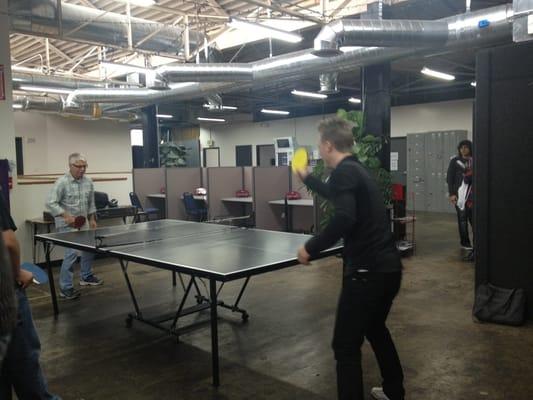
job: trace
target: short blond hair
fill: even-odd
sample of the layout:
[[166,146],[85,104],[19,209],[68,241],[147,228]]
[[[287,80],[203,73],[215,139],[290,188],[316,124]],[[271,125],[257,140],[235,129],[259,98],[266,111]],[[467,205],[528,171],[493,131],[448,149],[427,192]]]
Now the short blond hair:
[[354,138],[352,132],[353,126],[347,121],[339,117],[335,116],[334,117],[330,117],[323,120],[318,124],[318,130],[320,133],[320,137],[323,142],[327,141],[331,143],[337,151],[344,153],[351,153],[354,145]]

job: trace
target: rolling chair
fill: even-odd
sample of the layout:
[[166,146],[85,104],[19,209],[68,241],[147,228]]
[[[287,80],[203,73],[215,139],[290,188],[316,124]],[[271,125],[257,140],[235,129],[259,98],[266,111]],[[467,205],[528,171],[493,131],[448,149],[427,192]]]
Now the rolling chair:
[[192,220],[198,222],[206,221],[207,219],[208,211],[206,207],[200,207],[198,203],[193,197],[192,193],[186,192],[183,195],[183,201],[188,220]]
[[150,215],[156,215],[156,219],[159,219],[160,213],[159,209],[157,208],[148,208],[144,209],[140,200],[138,196],[135,192],[130,192],[129,195],[132,206],[133,206],[137,209],[137,213],[136,214],[138,220],[141,216],[145,216],[147,220],[150,220]]

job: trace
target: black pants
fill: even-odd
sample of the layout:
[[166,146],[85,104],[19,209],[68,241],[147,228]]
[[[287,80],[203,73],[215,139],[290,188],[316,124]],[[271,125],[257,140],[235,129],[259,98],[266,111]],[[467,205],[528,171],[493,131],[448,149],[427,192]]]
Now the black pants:
[[471,247],[471,242],[469,237],[468,224],[469,222],[472,227],[472,208],[466,207],[462,210],[456,206],[456,210],[457,214],[460,239],[461,246]]
[[339,400],[364,400],[361,358],[361,347],[366,337],[371,345],[377,359],[383,380],[382,384],[385,394],[392,400],[404,400],[403,373],[397,352],[385,322],[394,299],[399,290],[401,281],[401,272],[390,273],[358,274],[344,278],[337,311],[333,342],[333,348],[337,364],[337,383]]

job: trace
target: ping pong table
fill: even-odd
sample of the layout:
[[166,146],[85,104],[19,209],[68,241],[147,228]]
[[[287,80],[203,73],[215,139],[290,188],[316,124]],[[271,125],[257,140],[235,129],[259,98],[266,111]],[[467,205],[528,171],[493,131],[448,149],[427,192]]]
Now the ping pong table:
[[[210,313],[213,386],[219,386],[218,306],[241,314],[242,321],[246,322],[250,316],[247,311],[239,307],[239,303],[252,276],[292,266],[297,265],[296,250],[309,239],[308,235],[243,228],[233,226],[175,220],[157,220],[141,223],[69,232],[42,234],[36,235],[36,240],[43,242],[55,316],[59,313],[50,261],[51,246],[56,245],[118,258],[135,311],[127,315],[126,323],[128,327],[135,320],[177,336],[190,329],[190,326],[178,327],[179,318],[209,309]],[[128,272],[129,261],[171,271],[189,277],[188,283],[182,280],[184,292],[177,309],[162,315],[145,317],[137,299]],[[244,280],[235,300],[230,304],[218,299],[225,281]],[[204,296],[199,288],[198,280],[209,280],[209,296]],[[343,246],[337,245],[321,253],[319,257],[325,257],[339,252]],[[184,307],[191,292],[195,292],[196,305]]]

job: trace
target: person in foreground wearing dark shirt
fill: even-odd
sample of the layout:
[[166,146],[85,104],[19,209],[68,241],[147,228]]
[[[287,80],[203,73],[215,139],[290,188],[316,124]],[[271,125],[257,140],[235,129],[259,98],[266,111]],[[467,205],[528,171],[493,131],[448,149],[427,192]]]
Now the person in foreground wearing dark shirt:
[[41,369],[39,361],[40,349],[40,341],[33,320],[29,303],[24,290],[32,283],[33,277],[31,273],[20,268],[20,247],[14,232],[17,229],[6,205],[3,196],[0,191],[0,226],[3,239],[15,280],[12,284],[16,287],[16,295],[18,302],[18,312],[16,325],[11,334],[11,339],[7,347],[7,351],[0,371],[0,399],[7,400],[12,399],[13,388],[19,400],[60,400],[60,398],[48,392],[47,384]]
[[322,120],[317,128],[320,133],[319,146],[320,155],[325,164],[332,169],[329,181],[325,183],[303,170],[297,173],[310,189],[331,202],[335,210],[334,214],[324,230],[312,238],[298,250],[298,261],[305,265],[321,251],[333,245],[340,239],[344,240],[343,261],[343,283],[338,305],[332,345],[337,365],[337,384],[339,400],[364,400],[361,358],[361,349],[365,336],[370,343],[377,359],[382,377],[382,388],[373,388],[371,394],[377,400],[403,400],[405,393],[403,385],[403,372],[397,351],[385,323],[393,301],[400,288],[402,272],[402,264],[391,233],[381,192],[375,181],[352,153],[354,143],[351,124],[338,117]]

